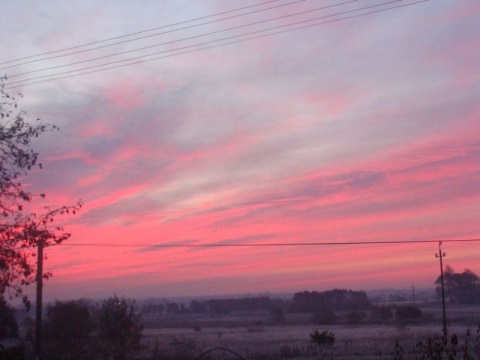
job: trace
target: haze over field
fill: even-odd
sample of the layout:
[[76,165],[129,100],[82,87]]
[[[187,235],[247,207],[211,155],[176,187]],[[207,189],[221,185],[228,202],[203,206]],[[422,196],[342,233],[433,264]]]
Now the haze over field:
[[[19,0],[2,3],[0,73],[9,76],[8,85],[25,94],[20,106],[31,116],[59,126],[61,130],[43,135],[35,144],[45,169],[36,171],[27,179],[33,192],[46,192],[45,205],[73,204],[80,197],[86,204],[79,214],[62,219],[73,237],[61,246],[47,249],[46,270],[55,274],[45,285],[46,300],[111,295],[144,296],[184,296],[330,289],[336,287],[356,289],[432,287],[439,271],[437,243],[356,245],[334,243],[420,241],[440,239],[480,239],[480,3],[474,0],[384,1],[374,0],[232,1],[72,1],[68,2]],[[480,242],[444,242],[445,263],[460,271],[467,267],[478,274]],[[134,33],[139,34],[90,45],[99,49],[81,52],[84,47],[9,63],[4,62]],[[199,245],[275,244],[330,243],[326,246],[195,247]],[[336,22],[340,18],[395,7],[402,7]],[[99,64],[123,65],[142,60],[152,60],[108,70]],[[278,35],[250,38],[290,29]],[[93,73],[76,76],[75,69]],[[295,30],[297,26],[326,23]],[[351,11],[379,5],[359,12]]]

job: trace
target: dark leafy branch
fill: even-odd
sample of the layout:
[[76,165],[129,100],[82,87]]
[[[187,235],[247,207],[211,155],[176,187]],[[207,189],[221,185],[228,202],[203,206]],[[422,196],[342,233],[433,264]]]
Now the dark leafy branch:
[[[33,207],[28,205],[38,198],[45,198],[45,194],[35,195],[26,189],[23,182],[30,171],[35,167],[43,168],[38,161],[40,154],[31,148],[33,140],[48,131],[59,130],[56,126],[42,123],[38,118],[33,123],[26,120],[26,111],[19,109],[18,100],[23,95],[12,96],[4,90],[4,82],[8,79],[0,78],[0,295],[8,294],[17,297],[22,296],[22,288],[35,281],[35,262],[36,250],[39,244],[46,246],[58,245],[72,236],[60,226],[55,225],[57,217],[66,213],[76,213],[82,206],[81,200],[72,206],[64,206],[54,209],[44,207],[41,213],[29,211]],[[27,298],[23,296],[23,301],[28,308],[29,303]],[[51,274],[45,272],[44,277],[48,278]]]

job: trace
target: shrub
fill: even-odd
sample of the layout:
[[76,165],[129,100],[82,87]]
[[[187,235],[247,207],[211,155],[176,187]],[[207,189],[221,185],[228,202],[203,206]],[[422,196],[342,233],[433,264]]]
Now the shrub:
[[170,359],[180,360],[184,360],[193,359],[197,357],[195,356],[198,352],[198,346],[196,342],[192,339],[188,339],[182,336],[172,336],[170,341],[170,345],[173,350],[173,354],[171,354]]
[[310,335],[311,341],[319,346],[331,346],[334,344],[335,338],[335,334],[326,330],[320,333],[316,328]]
[[18,325],[14,315],[14,310],[6,301],[2,294],[0,297],[0,338],[18,337]]
[[[416,343],[412,353],[417,353],[415,359],[428,360],[426,359],[438,360],[445,359],[452,360],[459,359],[469,360],[480,359],[480,325],[475,335],[468,327],[466,334],[463,339],[455,334],[449,335],[434,335],[430,336],[425,339],[421,339]],[[404,360],[404,352],[397,339],[394,351],[394,356],[393,360]]]
[[88,304],[84,301],[74,301],[62,302],[56,301],[54,305],[47,308],[46,320],[44,328],[45,348],[45,352],[49,359],[89,359],[92,357],[88,354],[87,350],[91,349],[91,340],[90,336],[94,329],[94,322],[89,309]]
[[449,338],[442,335],[436,335],[431,337],[424,341],[419,341],[416,346],[420,354],[422,359],[456,359],[458,352],[458,339],[457,335],[453,335]]
[[140,348],[140,342],[142,334],[143,324],[140,316],[137,312],[135,302],[131,300],[123,298],[119,299],[116,295],[103,301],[96,315],[97,319],[99,347],[107,358],[111,357],[115,360],[122,360],[131,359]]
[[280,354],[279,354],[281,359],[292,359],[297,358],[303,355],[302,351],[298,345],[283,345],[280,349]]

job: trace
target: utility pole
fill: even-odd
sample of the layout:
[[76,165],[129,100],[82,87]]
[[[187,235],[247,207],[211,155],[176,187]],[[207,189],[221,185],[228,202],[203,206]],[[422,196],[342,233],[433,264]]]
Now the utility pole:
[[43,251],[45,244],[43,240],[39,240],[37,244],[37,271],[36,278],[37,282],[36,291],[36,301],[35,340],[35,359],[40,360],[42,351],[41,346],[42,348],[42,302],[43,280]]
[[413,283],[412,284],[412,298],[413,304],[415,307],[416,303],[415,292],[415,287]]
[[434,256],[440,259],[440,266],[441,282],[442,304],[442,308],[443,328],[443,332],[444,340],[446,340],[447,336],[446,314],[445,303],[444,279],[443,268],[443,259],[446,255],[446,253],[441,251],[441,247],[442,243],[440,240],[439,245],[439,253]]

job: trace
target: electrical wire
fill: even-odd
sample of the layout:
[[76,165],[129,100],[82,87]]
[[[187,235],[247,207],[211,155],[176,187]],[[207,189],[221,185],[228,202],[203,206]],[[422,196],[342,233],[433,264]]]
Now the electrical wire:
[[[148,49],[166,45],[168,45],[183,41],[196,39],[199,38],[242,28],[250,26],[257,25],[281,19],[305,14],[351,3],[356,2],[360,0],[350,0],[344,2],[322,7],[295,13],[273,18],[250,23],[225,29],[210,32],[193,36],[152,45],[130,50],[115,53],[98,57],[66,64],[43,68],[16,74],[8,76],[10,79],[16,77],[38,72],[50,70],[65,67],[72,66],[116,56]],[[75,53],[71,53],[63,55],[47,58],[41,60],[47,60],[68,55],[77,54]],[[155,53],[150,55],[144,55],[141,57],[154,55],[159,53]],[[394,0],[393,2],[404,1],[402,0]],[[28,63],[24,63],[14,66],[19,66]],[[175,51],[173,50],[167,50],[163,52]],[[248,34],[238,35],[239,36],[249,35]],[[223,39],[214,41],[222,41]],[[195,47],[199,45],[191,45]],[[292,26],[290,25],[282,25],[285,26]],[[169,32],[159,33],[164,34]],[[6,68],[0,68],[2,70]],[[226,38],[229,39],[232,37]]]
[[[192,25],[187,27],[176,29],[154,34],[149,35],[133,39],[117,42],[88,49],[72,52],[66,54],[58,55],[36,60],[34,60],[6,67],[0,68],[0,70],[16,67],[23,65],[37,62],[44,61],[67,56],[100,49],[126,43],[166,34],[174,32],[200,26],[209,24],[220,21],[251,14],[293,4],[296,3],[306,1],[304,0],[297,0],[289,3],[271,7],[270,8],[253,11],[249,13],[241,14],[219,19],[204,23],[200,24]],[[157,45],[151,46],[145,48],[153,47],[163,45],[161,44]],[[222,30],[218,32],[226,31],[227,30]],[[131,52],[137,50],[126,51]],[[23,75],[22,73],[17,75]],[[357,0],[351,0],[354,1],[359,1]],[[114,54],[110,56],[114,56]]]
[[92,247],[104,247],[127,248],[200,248],[212,248],[243,247],[307,247],[330,246],[345,246],[368,245],[420,244],[452,242],[453,243],[480,242],[480,238],[473,238],[469,239],[442,239],[420,240],[404,240],[382,241],[332,242],[306,242],[297,243],[293,242],[281,243],[262,243],[236,244],[232,243],[228,244],[217,243],[205,244],[114,244],[92,243],[63,243],[58,245],[65,246]]
[[[205,19],[233,12],[264,5],[270,3],[276,2],[280,0],[271,0],[261,3],[257,4],[234,9],[206,16],[195,18],[188,20],[153,28],[140,31],[132,33],[101,40],[70,47],[51,51],[19,58],[5,62],[1,63],[0,64],[1,65],[24,60],[35,57],[42,56],[75,49],[98,44],[114,40],[136,35],[165,28],[179,25],[191,22]],[[299,0],[304,1],[306,0]]]
[[[297,25],[301,23],[310,22],[321,18],[337,16],[348,12],[344,12],[303,21],[252,32],[244,34],[183,47],[171,50],[164,51],[148,55],[141,56],[134,58],[126,59],[104,64],[52,74],[16,81],[8,84],[5,88],[9,89],[57,80],[90,74],[117,68],[169,57],[181,55],[227,45],[279,34],[317,26],[336,22],[355,18],[363,16],[382,12],[414,5],[428,1],[430,0],[420,0],[415,2],[367,12],[313,24],[301,26],[296,28],[283,30],[267,34],[259,35],[243,39],[239,39],[221,44],[213,45],[201,48],[163,56],[146,59],[142,59],[148,56],[153,56],[162,53],[175,51],[217,42],[249,35],[261,32],[269,31],[288,26]],[[396,0],[368,7],[347,11],[349,12],[365,10],[376,6],[380,6],[404,0]],[[98,68],[99,67],[105,67],[105,68],[88,71],[77,74],[71,74],[75,72]],[[134,61],[129,63],[107,67],[106,66],[128,61]],[[44,79],[37,81],[32,80]]]
[[[71,70],[58,73],[39,76],[27,79],[20,80],[9,83],[8,88],[17,87],[16,84],[31,84],[30,81],[35,80],[42,79],[54,76],[69,74],[77,72],[106,66],[131,61],[135,61],[130,63],[97,70],[71,76],[81,75],[130,65],[167,57],[188,53],[193,51],[189,51],[166,56],[157,57],[152,59],[143,59],[146,57],[185,49],[218,42],[241,37],[251,35],[262,32],[269,31],[302,23],[309,22],[325,18],[332,17],[349,13],[356,12],[392,3],[403,1],[404,0],[394,0],[388,2],[353,10],[346,11],[303,21],[256,31],[243,34],[196,44],[154,53],[147,55],[140,56],[92,66],[84,68]],[[374,13],[379,11],[373,11],[371,12],[342,18],[337,20],[314,24],[309,26],[304,26],[297,28],[263,35],[268,36],[281,33],[305,28],[342,20]],[[429,0],[424,0],[417,2],[380,10],[383,11],[390,10],[395,8],[413,5],[419,2],[424,2]],[[264,36],[257,36],[229,42],[228,44],[239,42],[261,37]],[[210,46],[195,50],[194,51],[204,50],[218,46],[223,46],[227,44],[222,44],[214,46]],[[58,77],[51,80],[59,79]],[[39,84],[39,81],[34,82]],[[62,78],[66,78],[64,75]]]

